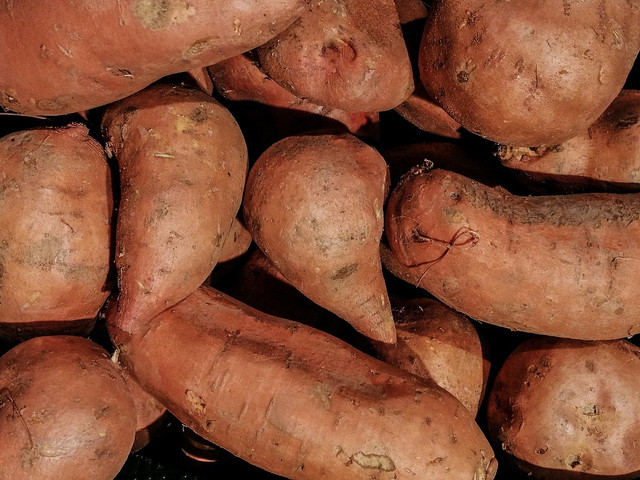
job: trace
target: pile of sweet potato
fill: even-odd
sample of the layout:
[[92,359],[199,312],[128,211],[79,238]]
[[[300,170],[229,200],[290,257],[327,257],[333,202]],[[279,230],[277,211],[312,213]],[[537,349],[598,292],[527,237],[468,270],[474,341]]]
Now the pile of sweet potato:
[[640,299],[636,280],[640,275],[640,8],[638,1],[555,1],[292,0],[237,2],[190,0],[49,1],[11,0],[0,5],[0,440],[0,479],[127,479],[133,462],[145,457],[166,467],[180,457],[182,475],[235,476],[248,465],[253,478],[401,480],[586,479],[631,479],[640,476]]

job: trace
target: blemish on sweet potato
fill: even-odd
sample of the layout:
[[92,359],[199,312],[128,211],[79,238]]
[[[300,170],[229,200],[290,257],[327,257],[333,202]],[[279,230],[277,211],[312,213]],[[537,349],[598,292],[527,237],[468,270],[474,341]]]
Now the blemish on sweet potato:
[[325,384],[321,382],[317,382],[313,392],[315,397],[320,400],[321,403],[326,411],[330,411],[332,403],[331,396],[331,392],[329,388]]
[[333,280],[341,280],[349,276],[357,271],[360,266],[356,263],[352,263],[347,265],[346,265],[338,270],[335,275],[330,278]]
[[214,46],[216,41],[218,40],[217,38],[212,36],[208,36],[198,40],[194,42],[183,52],[183,56],[186,60],[197,56],[205,52]]
[[462,70],[458,72],[457,77],[457,81],[460,83],[465,83],[469,81],[469,73],[464,71],[465,70]]
[[199,107],[194,108],[189,117],[193,122],[200,123],[206,121],[209,117],[206,107],[202,106],[197,106]]
[[37,108],[41,110],[46,112],[60,110],[65,109],[69,103],[70,97],[69,95],[60,95],[54,98],[46,99],[41,99],[36,102]]
[[354,453],[349,460],[366,469],[374,469],[389,472],[394,471],[396,467],[392,459],[386,455],[370,454],[366,454],[361,451]]
[[110,66],[105,69],[109,72],[114,76],[118,77],[119,76],[132,79],[135,77],[129,69],[112,66]]
[[133,8],[134,14],[145,28],[153,30],[160,30],[168,27],[173,23],[182,23],[195,13],[195,9],[187,2],[183,0],[136,0]]
[[203,412],[206,406],[206,404],[203,398],[195,393],[191,389],[187,389],[185,393],[187,399],[191,405],[193,411],[197,413]]
[[620,118],[616,120],[615,125],[618,130],[625,130],[631,128],[638,123],[640,117],[637,115],[628,115]]
[[23,262],[28,265],[46,269],[52,268],[57,263],[63,262],[68,252],[63,249],[63,242],[60,238],[54,237],[45,237],[40,240],[30,245],[28,249],[24,253]]
[[569,454],[564,460],[565,465],[566,465],[572,469],[573,469],[581,465],[581,460],[579,455],[573,454]]
[[110,411],[110,405],[106,405],[94,411],[94,418],[99,419],[109,415]]

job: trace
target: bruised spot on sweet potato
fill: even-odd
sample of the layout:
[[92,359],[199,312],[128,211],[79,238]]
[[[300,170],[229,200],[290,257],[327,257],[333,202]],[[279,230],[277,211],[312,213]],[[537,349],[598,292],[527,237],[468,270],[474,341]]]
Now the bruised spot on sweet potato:
[[118,77],[119,76],[132,79],[134,78],[134,76],[130,70],[125,68],[118,67],[112,66],[110,66],[105,69],[109,72],[114,76]]
[[358,263],[352,263],[346,265],[338,270],[331,278],[331,280],[341,280],[349,276],[357,271],[359,267]]
[[149,226],[153,225],[157,223],[169,214],[169,204],[164,201],[160,201],[158,207],[154,210],[152,215],[145,217],[145,224]]
[[22,260],[25,264],[41,268],[51,268],[55,264],[64,260],[68,251],[63,249],[63,242],[60,238],[54,237],[44,237],[43,239],[30,245],[27,251],[25,252]]
[[70,99],[70,95],[60,95],[50,99],[41,99],[36,102],[38,108],[43,111],[54,111],[58,110],[65,109],[69,103]]
[[202,105],[197,107],[196,106],[192,112],[189,117],[193,122],[200,123],[206,121],[209,117],[207,109]]
[[616,128],[620,130],[625,130],[631,128],[638,123],[640,117],[637,115],[628,115],[621,118],[617,119],[616,124]]

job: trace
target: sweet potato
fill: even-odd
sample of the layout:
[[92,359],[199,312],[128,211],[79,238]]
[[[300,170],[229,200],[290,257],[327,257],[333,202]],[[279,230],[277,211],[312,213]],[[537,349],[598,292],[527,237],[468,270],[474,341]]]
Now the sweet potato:
[[571,186],[589,185],[597,181],[621,184],[640,184],[640,90],[623,90],[596,121],[581,133],[559,145],[539,148],[530,148],[502,146],[499,150],[499,157],[505,166],[523,171],[537,180],[551,180]]
[[377,112],[348,112],[338,109],[315,104],[306,99],[298,97],[277,83],[261,70],[257,60],[250,54],[246,53],[218,63],[208,67],[217,91],[225,98],[235,101],[252,101],[283,109],[291,109],[325,117],[340,123],[350,132],[355,134],[370,122],[378,120]]
[[420,377],[431,380],[456,397],[475,418],[477,414],[484,394],[489,372],[490,363],[483,353],[483,347],[478,333],[470,320],[439,302],[428,298],[408,299],[393,297],[392,304],[397,336],[397,344],[380,349],[381,358],[387,362]]
[[640,9],[637,3],[612,0],[589,2],[546,0],[530,0],[514,2],[477,0],[453,1],[439,0],[434,2],[429,14],[421,46],[419,64],[421,79],[429,95],[465,128],[495,142],[508,145],[528,147],[559,144],[582,132],[599,117],[622,89],[640,48]]
[[[46,2],[35,0],[13,0],[0,5],[0,66],[0,106],[16,112],[44,115],[57,115],[85,110],[116,101],[144,88],[164,76],[207,66],[259,46],[286,28],[298,17],[305,5],[303,0],[257,0],[231,3],[224,1],[198,0],[123,0],[107,2],[61,0]],[[20,34],[28,29],[29,34]]]
[[390,343],[395,342],[395,331],[379,254],[379,244],[383,227],[383,207],[388,188],[388,166],[376,150],[353,136],[345,134],[288,137],[276,143],[261,155],[249,172],[243,203],[244,218],[254,241],[288,281],[314,302],[341,317],[361,333],[375,340]]
[[625,340],[591,342],[553,338],[538,337],[526,340],[510,354],[499,371],[488,397],[488,425],[491,436],[523,470],[535,478],[549,480],[584,479],[636,479],[640,471],[640,446],[637,442],[640,412],[638,393],[640,389],[640,348]]
[[136,415],[132,398],[118,367],[103,348],[89,340],[80,337],[59,335],[33,338],[16,346],[0,358],[0,466],[0,478],[10,480],[87,480],[112,480],[123,466],[133,444],[136,427]]
[[467,410],[452,396],[440,388],[356,350],[336,338],[301,324],[263,314],[209,288],[202,287],[183,301],[154,318],[147,328],[138,327],[120,344],[121,330],[107,318],[117,345],[121,347],[120,360],[127,365],[143,387],[160,399],[179,420],[204,438],[263,469],[294,480],[328,478],[343,480],[369,478],[381,480],[427,478],[434,480],[494,479],[497,466],[491,447]]
[[398,263],[408,272],[406,276],[451,307],[481,321],[522,331],[564,337],[592,340],[623,338],[640,332],[640,307],[634,280],[640,273],[640,194],[584,194],[528,197],[512,195],[501,189],[493,189],[455,173],[437,169],[430,171],[415,169],[404,177],[390,196],[386,213],[386,232],[391,250]]
[[252,243],[252,238],[243,221],[236,217],[232,222],[231,227],[227,235],[219,257],[218,262],[226,262],[240,257],[248,251]]
[[457,139],[461,138],[463,129],[459,123],[454,120],[435,102],[428,96],[421,85],[417,85],[413,93],[404,101],[393,110],[413,125],[428,133],[448,138]]
[[296,22],[283,32],[256,49],[261,67],[273,79],[296,96],[324,106],[336,108],[349,112],[374,112],[392,109],[406,99],[414,88],[411,65],[400,27],[397,11],[393,0],[366,1],[362,0],[311,0],[307,9]]
[[37,335],[60,333],[87,334],[111,290],[108,279],[111,256],[111,221],[113,206],[110,171],[103,147],[89,135],[86,126],[71,124],[65,127],[29,129],[10,134],[0,139],[0,157],[2,164],[0,189],[0,336],[12,343]]
[[132,377],[127,369],[122,369],[121,373],[128,387],[134,405],[136,421],[136,426],[134,440],[131,450],[135,453],[148,445],[152,437],[168,420],[168,413],[166,407],[160,403],[157,399],[141,388],[136,379]]
[[188,295],[205,280],[219,259],[232,224],[239,210],[248,166],[247,150],[243,135],[231,114],[217,102],[199,90],[165,84],[156,84],[109,107],[104,114],[102,128],[106,139],[120,166],[121,180],[121,198],[116,234],[117,251],[116,258],[119,285],[118,314],[133,323],[150,318]]

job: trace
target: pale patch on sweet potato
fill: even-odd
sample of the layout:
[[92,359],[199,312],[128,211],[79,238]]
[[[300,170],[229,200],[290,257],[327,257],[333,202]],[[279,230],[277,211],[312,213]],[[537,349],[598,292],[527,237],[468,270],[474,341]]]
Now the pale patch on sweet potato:
[[373,469],[388,472],[394,471],[396,467],[393,461],[389,456],[370,453],[364,453],[361,451],[354,453],[349,459],[364,469]]
[[196,14],[196,9],[184,0],[136,0],[133,6],[133,10],[136,17],[144,27],[153,30],[159,30],[167,28],[173,24],[185,22],[190,17]]

